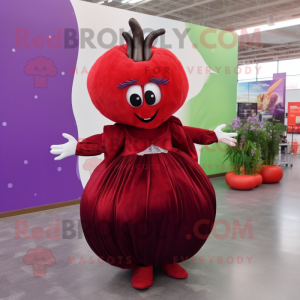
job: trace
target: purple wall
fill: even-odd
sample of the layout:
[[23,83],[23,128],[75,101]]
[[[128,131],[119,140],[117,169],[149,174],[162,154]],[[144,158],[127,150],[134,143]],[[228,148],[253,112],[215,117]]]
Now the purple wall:
[[[68,49],[64,47],[64,28],[78,29],[75,13],[69,0],[53,0],[49,1],[31,0],[1,0],[0,7],[0,21],[1,50],[0,61],[1,70],[0,85],[0,134],[1,138],[0,157],[0,212],[8,211],[37,206],[81,198],[82,186],[76,174],[77,157],[70,157],[60,161],[54,161],[54,157],[50,152],[50,144],[60,144],[66,141],[61,135],[64,131],[77,138],[77,129],[72,109],[71,97],[74,74],[70,74],[70,67],[75,68],[79,48]],[[46,40],[51,36],[57,36],[57,28],[61,28],[62,32],[60,49],[51,49],[45,41],[43,48],[38,49],[39,43],[34,46],[32,40],[36,36],[41,36]],[[30,48],[26,48],[22,43],[19,48],[16,42],[16,28],[24,28],[23,32],[29,32],[27,41]]]

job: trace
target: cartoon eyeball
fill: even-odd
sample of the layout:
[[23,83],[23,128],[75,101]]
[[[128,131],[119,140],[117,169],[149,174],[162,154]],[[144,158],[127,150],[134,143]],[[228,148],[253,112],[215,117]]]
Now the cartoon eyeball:
[[158,85],[154,83],[149,83],[144,86],[145,95],[145,101],[148,105],[152,106],[156,105],[160,102],[161,98],[161,93],[160,89]]
[[139,107],[142,105],[143,101],[142,90],[141,86],[137,85],[133,85],[128,88],[126,95],[127,102],[133,107]]

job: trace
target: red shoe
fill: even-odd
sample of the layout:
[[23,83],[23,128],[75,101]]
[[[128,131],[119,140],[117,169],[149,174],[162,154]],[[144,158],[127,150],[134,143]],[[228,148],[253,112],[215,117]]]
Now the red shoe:
[[174,264],[161,264],[161,267],[164,272],[169,276],[178,279],[183,279],[188,277],[188,272],[177,263],[172,263]]
[[132,278],[131,283],[134,288],[139,289],[146,289],[153,285],[153,267],[152,265],[150,266],[139,266],[135,268]]

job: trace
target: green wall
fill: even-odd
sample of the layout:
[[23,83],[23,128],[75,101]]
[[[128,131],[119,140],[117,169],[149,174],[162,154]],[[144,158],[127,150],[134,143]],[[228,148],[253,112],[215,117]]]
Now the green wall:
[[[207,27],[200,26],[187,23],[185,28],[190,29],[188,34],[190,41],[194,44],[206,63],[211,69],[220,74],[210,74],[201,91],[193,98],[186,103],[182,111],[182,120],[185,125],[214,130],[218,125],[230,123],[236,115],[237,79],[236,69],[237,65],[238,47],[238,43],[229,47],[221,45],[223,40],[226,45],[234,44],[234,38],[232,33],[225,33],[218,30],[214,33],[209,33],[205,34],[205,41],[209,44],[216,44],[216,48],[210,49],[202,43]],[[224,163],[224,154],[225,144],[212,144],[214,145],[202,147],[200,164],[207,175],[222,173],[229,171],[229,162]],[[224,34],[222,39],[221,43],[217,40]]]

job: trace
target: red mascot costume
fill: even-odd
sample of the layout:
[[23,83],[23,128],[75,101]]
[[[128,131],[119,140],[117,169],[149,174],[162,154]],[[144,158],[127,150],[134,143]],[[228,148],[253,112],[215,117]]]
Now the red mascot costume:
[[153,282],[153,265],[160,265],[167,275],[176,278],[186,278],[189,274],[177,263],[191,257],[198,252],[205,242],[213,227],[216,210],[216,201],[214,189],[207,176],[197,162],[197,154],[193,143],[208,145],[222,140],[231,146],[237,141],[232,138],[235,134],[226,134],[221,131],[222,125],[213,131],[183,126],[179,119],[172,116],[185,102],[189,87],[186,74],[181,63],[169,50],[153,47],[152,43],[159,36],[166,32],[162,29],[151,32],[145,40],[139,23],[133,18],[129,22],[133,35],[122,33],[127,45],[117,46],[108,51],[95,62],[88,76],[87,87],[93,103],[100,113],[116,123],[105,127],[102,134],[95,135],[78,142],[71,136],[63,134],[70,141],[63,145],[52,146],[51,153],[60,155],[57,160],[73,154],[84,156],[92,156],[104,153],[105,159],[93,172],[85,188],[81,199],[80,212],[85,237],[92,250],[102,259],[112,265],[122,268],[134,269],[132,280],[132,286],[139,289],[149,288]]

